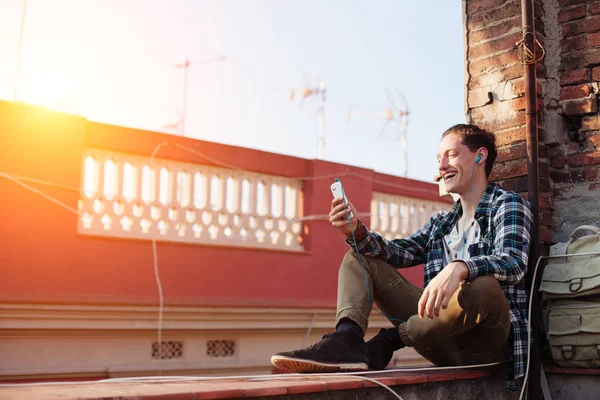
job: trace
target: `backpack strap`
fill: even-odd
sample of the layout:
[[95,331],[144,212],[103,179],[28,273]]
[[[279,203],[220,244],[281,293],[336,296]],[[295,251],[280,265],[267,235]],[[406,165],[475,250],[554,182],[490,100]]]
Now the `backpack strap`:
[[[593,234],[600,235],[600,228],[597,227],[592,225],[582,225],[575,229],[571,234],[569,238],[569,243],[571,243],[577,239],[578,239],[578,234],[582,232],[592,232]],[[584,236],[586,235],[581,235]]]

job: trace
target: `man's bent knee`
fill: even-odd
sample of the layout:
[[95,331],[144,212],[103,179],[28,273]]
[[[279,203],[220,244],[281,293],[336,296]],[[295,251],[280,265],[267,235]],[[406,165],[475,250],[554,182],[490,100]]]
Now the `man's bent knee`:
[[354,250],[350,249],[345,253],[343,260],[344,262],[353,260],[357,260],[356,252]]
[[469,290],[479,295],[491,294],[494,293],[502,294],[501,286],[497,279],[491,276],[488,275],[475,278],[469,282]]
[[486,299],[493,302],[494,301],[506,302],[505,296],[497,279],[491,276],[481,276],[467,282],[462,285],[459,301],[471,301],[482,302]]
[[342,262],[342,267],[346,266],[349,267],[357,267],[361,268],[361,264],[369,272],[371,265],[375,259],[366,256],[360,255],[360,261],[359,256],[354,250],[351,249],[346,252]]
[[507,301],[499,282],[493,276],[481,276],[463,284],[458,299],[459,303],[463,309],[477,312],[486,315],[488,315],[502,323],[507,325],[509,322],[509,309]]
[[379,265],[394,268],[384,260],[377,258],[372,257],[363,255],[358,255],[353,249],[349,249],[346,253],[343,259],[343,264],[348,263],[355,263],[358,265],[363,265],[367,269],[372,266]]

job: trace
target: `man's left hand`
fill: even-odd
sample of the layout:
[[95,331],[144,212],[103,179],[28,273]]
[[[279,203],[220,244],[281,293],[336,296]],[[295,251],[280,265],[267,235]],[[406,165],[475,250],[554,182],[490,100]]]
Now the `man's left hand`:
[[459,261],[448,264],[428,285],[425,289],[418,303],[418,313],[421,318],[424,318],[425,312],[430,319],[439,316],[440,307],[446,309],[452,296],[459,286],[461,281],[469,278],[469,271],[465,263]]

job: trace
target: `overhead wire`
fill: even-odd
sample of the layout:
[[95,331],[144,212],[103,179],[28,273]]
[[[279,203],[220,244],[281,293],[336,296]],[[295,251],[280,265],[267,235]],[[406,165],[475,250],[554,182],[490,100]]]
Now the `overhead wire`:
[[8,180],[14,182],[14,183],[23,187],[28,190],[41,196],[50,201],[71,212],[79,216],[79,211],[74,208],[55,198],[31,186],[24,183],[20,180],[6,173],[0,172],[0,177],[3,177]]
[[51,186],[72,191],[80,193],[81,192],[81,188],[55,182],[33,178],[21,175],[11,174],[5,174],[5,178],[7,176],[12,178],[18,181],[24,182],[28,182],[45,185],[47,186]]
[[[153,268],[155,280],[157,287],[159,299],[158,321],[157,328],[157,340],[158,360],[162,359],[163,353],[162,331],[163,329],[164,300],[163,290],[158,265],[158,257],[156,239],[153,237],[151,241],[153,258]],[[154,161],[156,156],[161,148],[169,145],[169,142],[165,141],[157,145],[151,154],[150,163],[154,167]],[[159,375],[161,372],[159,368]]]
[[[302,176],[298,177],[294,176],[286,177],[282,177],[283,179],[304,180],[310,181],[313,180],[333,179],[337,177],[351,176],[368,181],[382,185],[406,190],[412,192],[420,193],[435,194],[435,190],[419,187],[408,187],[404,185],[387,181],[353,171],[346,170],[336,173],[313,176]],[[254,175],[262,175],[259,172],[253,171],[221,161],[209,156],[206,154],[179,143],[175,143],[174,146],[180,149],[187,151],[208,161],[218,166],[229,169]]]

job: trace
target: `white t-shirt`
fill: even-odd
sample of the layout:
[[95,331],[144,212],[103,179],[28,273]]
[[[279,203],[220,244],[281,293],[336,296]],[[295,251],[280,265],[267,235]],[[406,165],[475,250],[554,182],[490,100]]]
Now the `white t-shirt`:
[[464,231],[458,232],[458,225],[457,223],[449,234],[444,236],[443,244],[444,246],[444,255],[443,260],[444,266],[457,259],[466,259],[470,258],[468,246],[479,243],[480,227],[477,221],[474,218],[464,229]]

